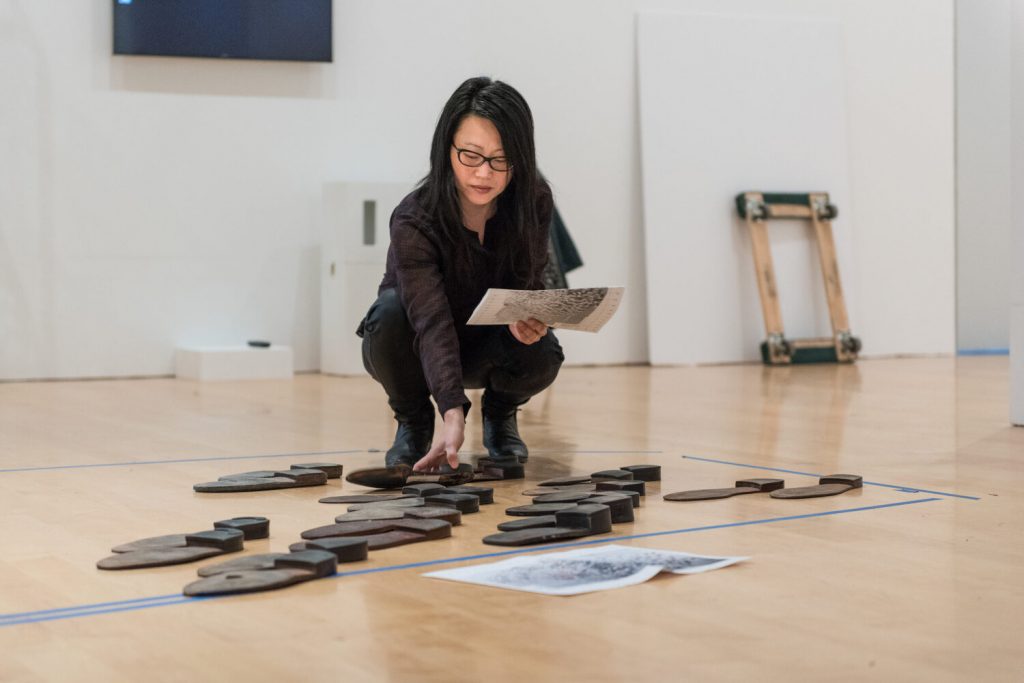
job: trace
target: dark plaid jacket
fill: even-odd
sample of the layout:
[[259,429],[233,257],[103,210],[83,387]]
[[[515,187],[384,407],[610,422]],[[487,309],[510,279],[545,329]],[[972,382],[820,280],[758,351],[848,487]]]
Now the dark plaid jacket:
[[[488,328],[465,325],[468,319],[488,288],[543,289],[544,260],[536,264],[535,272],[524,278],[500,271],[502,250],[524,248],[507,239],[509,231],[503,231],[505,218],[500,210],[486,223],[483,245],[475,232],[465,229],[461,236],[468,244],[473,276],[469,281],[461,281],[456,275],[451,246],[440,234],[436,219],[425,214],[419,202],[418,192],[414,191],[399,204],[390,218],[390,241],[385,272],[379,291],[395,287],[415,333],[415,350],[423,368],[429,389],[442,415],[450,408],[462,406],[468,411],[469,401],[464,390],[460,352],[476,344]],[[543,183],[536,208],[539,222],[532,237],[539,253],[546,254],[553,203],[550,188]]]

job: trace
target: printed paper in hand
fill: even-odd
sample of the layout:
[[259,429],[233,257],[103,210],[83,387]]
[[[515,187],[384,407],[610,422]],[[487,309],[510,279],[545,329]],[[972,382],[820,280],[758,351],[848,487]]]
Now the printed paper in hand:
[[431,572],[423,576],[550,595],[573,595],[639,584],[664,571],[676,574],[694,574],[720,568],[748,559],[744,557],[715,557],[695,555],[687,553],[613,545],[540,555],[522,556],[495,563]]
[[509,324],[522,320],[534,318],[554,328],[592,332],[598,332],[615,312],[620,304],[624,290],[623,286],[622,287],[592,288],[532,290],[489,289],[470,317],[467,324],[474,325],[488,325]]

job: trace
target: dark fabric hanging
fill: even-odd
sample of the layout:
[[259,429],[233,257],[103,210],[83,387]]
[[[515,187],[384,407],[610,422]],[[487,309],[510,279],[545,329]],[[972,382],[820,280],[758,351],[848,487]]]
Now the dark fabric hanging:
[[562,289],[568,287],[566,274],[582,266],[583,262],[573,241],[557,208],[554,207],[550,226],[549,255],[548,263],[543,276],[545,287],[549,289]]

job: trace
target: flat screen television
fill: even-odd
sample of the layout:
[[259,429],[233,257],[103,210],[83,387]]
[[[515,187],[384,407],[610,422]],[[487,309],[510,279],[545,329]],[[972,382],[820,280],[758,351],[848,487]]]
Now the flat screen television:
[[113,53],[119,55],[146,55],[324,62],[332,62],[332,0],[113,0]]

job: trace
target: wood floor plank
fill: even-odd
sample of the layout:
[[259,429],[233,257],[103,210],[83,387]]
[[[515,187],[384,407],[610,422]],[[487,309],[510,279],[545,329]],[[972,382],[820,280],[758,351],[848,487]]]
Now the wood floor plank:
[[[532,451],[525,480],[491,482],[496,503],[464,517],[451,538],[374,552],[366,562],[339,565],[344,575],[269,593],[202,601],[177,598],[200,564],[104,573],[93,566],[113,545],[148,536],[203,530],[222,518],[258,515],[271,519],[271,538],[247,542],[245,553],[286,552],[302,530],[331,523],[338,507],[316,502],[323,497],[364,491],[339,479],[322,486],[256,493],[198,494],[190,486],[235,472],[281,468],[311,460],[343,463],[347,471],[380,464],[395,428],[380,388],[369,379],[300,375],[289,381],[202,383],[164,379],[0,384],[0,680],[139,680],[160,671],[175,679],[488,681],[765,678],[769,680],[1016,680],[1024,667],[1024,540],[1018,521],[1024,513],[1024,430],[1007,424],[1008,362],[1005,357],[863,360],[854,365],[570,368],[520,412],[520,427]],[[480,542],[505,518],[503,509],[531,502],[520,493],[544,479],[647,463],[662,466],[662,482],[650,482],[634,523],[618,525],[600,540],[661,549],[751,557],[737,566],[695,577],[659,577],[637,587],[566,598],[547,597],[423,578],[424,570],[464,565],[462,558],[501,551]],[[827,499],[779,500],[760,494],[703,502],[664,502],[663,492],[732,486],[736,479],[779,476],[791,487],[817,483],[813,474],[862,474],[865,487]],[[479,413],[470,414],[464,457],[482,454]]]

